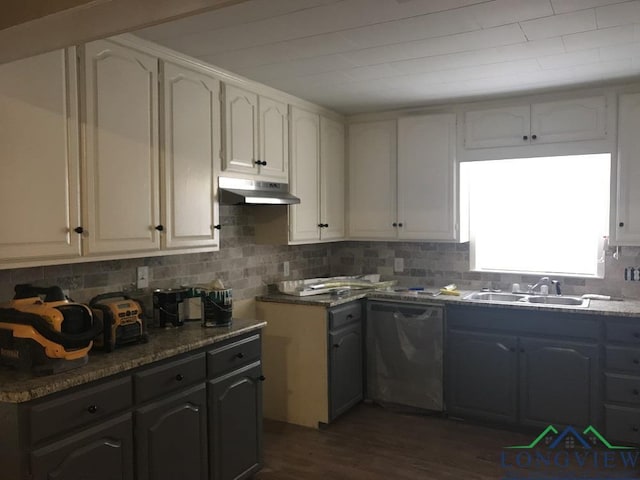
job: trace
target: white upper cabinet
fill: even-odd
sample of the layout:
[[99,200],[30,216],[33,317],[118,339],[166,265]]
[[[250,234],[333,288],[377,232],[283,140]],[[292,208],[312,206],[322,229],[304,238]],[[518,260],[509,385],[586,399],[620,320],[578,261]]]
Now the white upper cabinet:
[[455,114],[441,114],[399,118],[398,126],[398,239],[457,240],[456,160],[455,156],[456,124]]
[[259,100],[259,129],[260,139],[259,158],[262,163],[258,166],[260,176],[278,179],[287,182],[289,172],[288,109],[287,104],[260,95]]
[[0,225],[0,261],[4,262],[12,260],[61,257],[72,258],[80,255],[80,235],[73,230],[80,227],[79,194],[79,146],[75,49],[55,51],[0,66],[0,153],[4,174],[0,176]]
[[461,235],[459,225],[460,212],[457,197],[458,192],[457,165],[455,153],[456,137],[456,118],[454,114],[435,114],[430,115],[403,117],[399,119],[350,125],[349,134],[350,149],[349,162],[349,239],[383,239],[449,241],[467,241],[466,234]]
[[233,172],[255,177],[277,180],[286,182],[288,178],[288,124],[287,105],[269,98],[260,96],[254,93],[232,85],[223,84],[224,104],[224,146],[223,161],[222,168],[224,172]]
[[345,232],[345,128],[343,123],[324,117],[320,117],[320,211],[319,222],[322,226],[320,228],[320,240],[336,240],[344,238]]
[[318,240],[319,232],[318,217],[320,197],[319,185],[320,123],[318,115],[295,107],[291,107],[291,180],[290,189],[292,193],[300,198],[300,204],[291,206],[289,210],[289,227],[290,231],[289,240],[293,242],[301,242]]
[[487,109],[471,110],[464,113],[464,147],[469,149],[516,146],[604,139],[607,134],[606,96],[595,96],[590,97]]
[[257,174],[258,134],[258,98],[256,94],[231,85],[224,84],[223,89],[225,112],[225,133],[224,137],[225,145],[223,160],[223,171],[228,172],[234,172],[250,174]]
[[158,59],[152,56],[108,41],[97,41],[85,45],[84,65],[86,92],[86,156],[84,164],[84,197],[86,206],[83,225],[86,231],[87,254],[98,254],[155,250],[160,248],[159,198],[158,111]]
[[162,224],[164,228],[164,248],[181,248],[218,246],[218,218],[217,187],[214,168],[219,159],[220,141],[219,82],[209,76],[166,61],[163,65],[162,92],[164,116],[162,124],[163,194]]
[[396,120],[386,120],[374,122],[349,125],[349,150],[348,169],[349,173],[348,234],[349,238],[376,239],[396,239],[397,231],[393,224],[397,226],[396,211]]
[[640,163],[637,158],[640,151],[640,93],[621,95],[619,99],[618,112],[618,144],[617,175],[617,189],[615,219],[615,227],[612,231],[612,242],[621,245],[640,245],[640,187]]

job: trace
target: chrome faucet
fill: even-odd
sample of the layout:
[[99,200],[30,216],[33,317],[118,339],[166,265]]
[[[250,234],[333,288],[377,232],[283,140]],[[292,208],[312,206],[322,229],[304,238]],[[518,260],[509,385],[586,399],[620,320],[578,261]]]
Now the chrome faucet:
[[550,288],[551,282],[549,277],[542,277],[536,284],[532,285],[528,285],[528,293],[532,294],[535,293],[535,290],[543,285],[547,285],[547,295],[549,286]]

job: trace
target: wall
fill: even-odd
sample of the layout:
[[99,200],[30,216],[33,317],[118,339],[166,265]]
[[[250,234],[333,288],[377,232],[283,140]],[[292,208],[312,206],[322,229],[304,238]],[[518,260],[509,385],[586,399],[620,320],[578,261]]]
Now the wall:
[[[332,245],[330,262],[332,275],[356,275],[366,273],[381,273],[384,279],[397,279],[401,286],[415,286],[440,287],[450,283],[456,283],[462,289],[498,288],[509,292],[513,283],[520,283],[522,288],[537,281],[541,276],[473,272],[469,272],[469,244],[389,242],[344,242]],[[612,255],[613,251],[609,252],[606,258],[604,279],[595,279],[552,277],[561,281],[563,293],[570,294],[597,293],[630,298],[640,298],[640,281],[624,281],[624,271],[626,267],[638,268],[640,264],[640,247],[620,247],[620,260],[615,260]],[[393,272],[394,258],[404,258],[404,273]]]
[[[77,301],[86,302],[99,293],[131,289],[136,280],[136,267],[144,265],[150,266],[150,288],[167,288],[188,284],[209,282],[217,278],[233,289],[234,299],[247,299],[267,292],[266,285],[283,280],[283,261],[290,261],[290,279],[299,278],[325,276],[329,274],[329,247],[325,245],[291,246],[267,246],[255,244],[252,207],[240,206],[220,206],[220,222],[223,226],[221,248],[218,252],[83,263],[9,270],[0,270],[0,302],[12,298],[14,285],[20,283],[31,283],[44,286],[58,285],[65,289],[69,289],[71,298]],[[142,292],[133,292],[140,297]]]

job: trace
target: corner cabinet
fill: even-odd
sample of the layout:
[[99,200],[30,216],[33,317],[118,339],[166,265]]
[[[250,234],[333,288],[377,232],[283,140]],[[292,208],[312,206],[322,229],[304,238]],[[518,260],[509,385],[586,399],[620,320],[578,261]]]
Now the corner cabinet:
[[640,147],[640,102],[640,93],[620,95],[618,109],[618,143],[617,174],[617,195],[615,201],[615,224],[612,228],[612,243],[619,245],[640,245],[640,191],[637,187],[640,176],[640,165],[637,158]]
[[76,65],[76,49],[58,50],[0,66],[0,155],[6,173],[0,177],[0,203],[5,207],[0,210],[0,257],[1,261],[79,257],[81,252],[81,236],[74,230],[80,227],[78,91]]
[[349,185],[349,239],[384,239],[450,241],[467,241],[466,229],[460,226],[462,214],[457,196],[459,189],[458,168],[455,151],[456,137],[456,116],[448,113],[418,116],[402,117],[397,120],[350,125]]
[[223,84],[224,122],[224,142],[222,171],[244,174],[253,177],[270,179],[286,182],[288,178],[288,113],[286,104],[230,84]]
[[220,135],[219,82],[208,75],[168,62],[162,62],[162,116],[162,172],[163,211],[162,216],[163,248],[214,247],[219,245],[217,186],[216,177],[220,146]]
[[84,45],[84,63],[86,102],[86,155],[84,163],[84,203],[86,207],[83,221],[86,237],[86,254],[101,254],[142,250],[151,251],[160,248],[159,161],[158,128],[158,59],[152,55],[108,41],[101,40]]

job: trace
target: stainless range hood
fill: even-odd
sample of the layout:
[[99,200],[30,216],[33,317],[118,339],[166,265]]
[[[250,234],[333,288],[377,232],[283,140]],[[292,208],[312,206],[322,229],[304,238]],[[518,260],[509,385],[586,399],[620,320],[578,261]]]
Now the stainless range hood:
[[300,204],[300,199],[288,192],[288,184],[224,177],[219,177],[219,200],[221,204],[232,205],[243,205],[247,204],[260,205],[283,205]]

